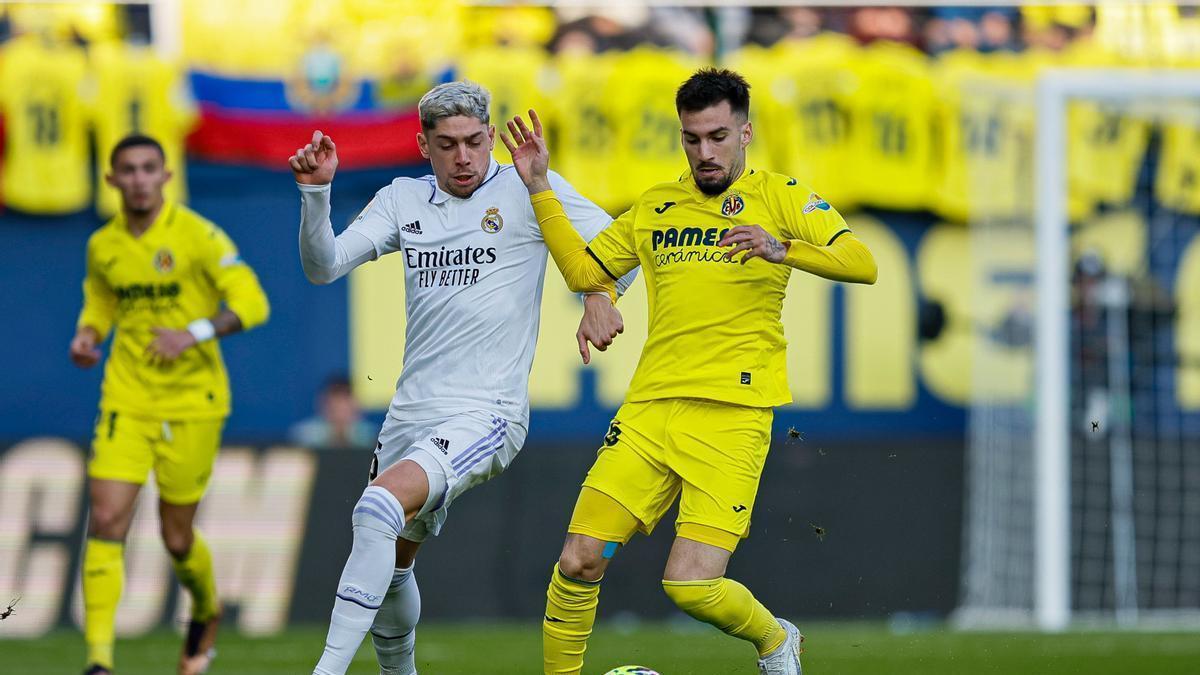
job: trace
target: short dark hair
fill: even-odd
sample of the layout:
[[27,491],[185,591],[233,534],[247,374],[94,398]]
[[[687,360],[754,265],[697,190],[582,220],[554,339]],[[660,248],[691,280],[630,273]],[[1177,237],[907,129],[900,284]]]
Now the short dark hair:
[[353,395],[353,390],[351,380],[347,375],[338,373],[326,377],[322,384],[321,395]]
[[117,159],[120,153],[125,150],[134,147],[151,147],[157,150],[165,165],[165,152],[161,144],[155,139],[149,136],[142,134],[134,133],[124,137],[115,145],[110,154],[110,167],[115,168]]
[[677,113],[688,112],[696,112],[718,104],[723,101],[728,101],[732,111],[748,118],[750,102],[750,86],[740,74],[728,69],[704,68],[697,71],[677,89],[676,102]]

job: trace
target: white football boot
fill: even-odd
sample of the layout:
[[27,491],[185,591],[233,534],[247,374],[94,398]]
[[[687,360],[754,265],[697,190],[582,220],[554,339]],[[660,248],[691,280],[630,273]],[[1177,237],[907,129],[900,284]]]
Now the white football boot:
[[787,631],[787,636],[784,642],[776,649],[758,660],[759,675],[801,675],[802,671],[799,656],[802,651],[802,644],[804,637],[793,624],[784,619],[777,618],[782,627]]

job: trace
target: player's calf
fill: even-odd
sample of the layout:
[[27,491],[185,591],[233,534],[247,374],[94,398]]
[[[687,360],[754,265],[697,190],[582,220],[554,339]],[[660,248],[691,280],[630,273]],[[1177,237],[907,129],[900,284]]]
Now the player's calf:
[[755,598],[745,586],[733,580],[722,577],[718,578],[689,581],[663,581],[663,588],[670,599],[683,611],[697,620],[708,623],[729,635],[753,643],[761,656],[770,654],[778,649],[789,638],[785,627]]
[[376,616],[370,632],[382,675],[416,675],[415,654],[416,627],[420,617],[421,601],[413,566],[405,568],[396,568],[384,600]]
[[396,541],[405,524],[404,508],[396,497],[386,489],[373,485],[366,488],[353,509],[353,546],[337,587],[331,621],[324,652],[313,675],[343,675],[362,641],[375,619],[393,577],[396,554]]

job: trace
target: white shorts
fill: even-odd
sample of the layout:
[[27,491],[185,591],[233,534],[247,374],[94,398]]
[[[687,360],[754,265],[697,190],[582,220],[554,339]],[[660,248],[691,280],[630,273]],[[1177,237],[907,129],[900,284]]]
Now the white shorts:
[[400,536],[413,542],[423,542],[427,537],[438,535],[446,519],[449,507],[457,497],[469,489],[503,472],[513,461],[523,445],[527,432],[521,424],[509,421],[492,412],[473,411],[439,419],[419,421],[400,421],[387,414],[380,432],[377,447],[370,474],[370,480],[399,461],[406,459],[416,462],[427,474],[430,486],[430,494],[423,508],[406,524]]

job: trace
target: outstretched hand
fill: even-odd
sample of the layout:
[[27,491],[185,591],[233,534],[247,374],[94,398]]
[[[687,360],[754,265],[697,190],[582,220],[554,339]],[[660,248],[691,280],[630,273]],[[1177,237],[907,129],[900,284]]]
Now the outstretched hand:
[[521,116],[517,116],[507,123],[508,133],[500,132],[501,139],[511,154],[515,168],[531,194],[551,189],[548,179],[549,152],[544,139],[542,125],[536,112],[530,108],[529,115],[533,127],[531,131]]
[[324,135],[320,130],[315,130],[311,142],[307,145],[298,149],[294,155],[289,158],[289,163],[297,183],[308,185],[324,185],[332,182],[338,163],[335,144],[330,137]]

